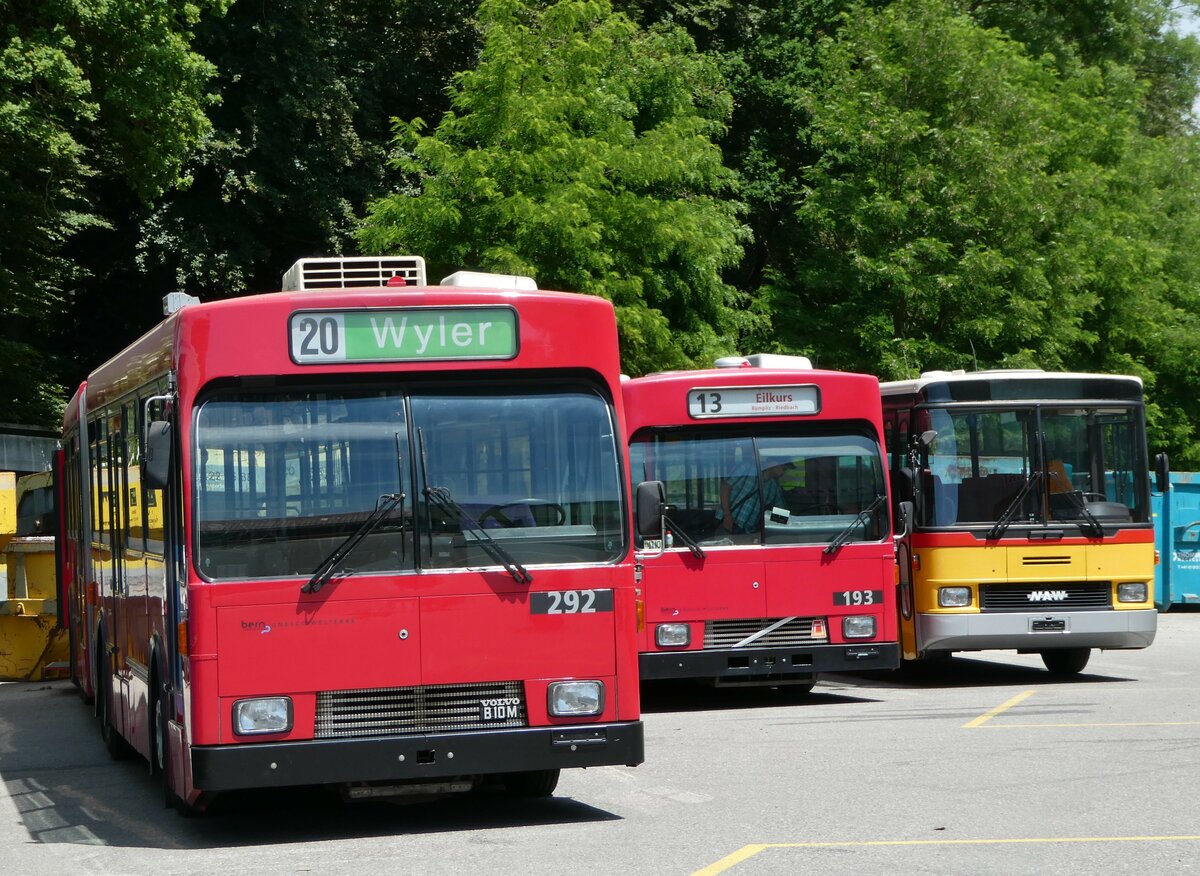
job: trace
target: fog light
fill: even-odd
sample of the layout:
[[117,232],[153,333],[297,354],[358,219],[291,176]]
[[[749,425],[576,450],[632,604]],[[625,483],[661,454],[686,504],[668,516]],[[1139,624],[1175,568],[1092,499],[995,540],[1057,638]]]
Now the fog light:
[[549,714],[553,716],[592,716],[601,714],[604,706],[604,687],[601,681],[568,681],[550,683],[547,690]]
[[661,647],[676,647],[689,645],[690,639],[690,626],[685,623],[667,623],[656,626],[656,644]]
[[1142,582],[1134,582],[1132,583],[1122,583],[1118,585],[1117,592],[1118,601],[1125,603],[1138,603],[1146,601],[1148,592],[1146,583]]
[[872,616],[848,616],[843,618],[842,625],[842,631],[843,637],[848,639],[857,638],[873,638],[876,634],[876,618]]
[[238,735],[250,735],[288,732],[292,726],[292,702],[290,697],[266,697],[236,701],[233,708],[234,730]]
[[938,590],[938,598],[939,606],[944,607],[963,607],[971,605],[971,592],[970,588],[964,587],[945,587]]

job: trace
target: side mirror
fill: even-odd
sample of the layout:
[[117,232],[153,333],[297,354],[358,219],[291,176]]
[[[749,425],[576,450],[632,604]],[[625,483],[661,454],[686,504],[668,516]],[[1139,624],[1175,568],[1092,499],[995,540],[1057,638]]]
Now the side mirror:
[[912,502],[915,494],[913,470],[907,466],[891,471],[890,478],[893,500],[897,502]]
[[897,528],[896,537],[903,540],[908,538],[912,534],[915,510],[913,502],[909,501],[900,501],[897,506]]
[[169,480],[172,446],[172,429],[169,421],[152,421],[147,423],[143,449],[142,476],[144,488],[159,490],[166,489]]
[[663,525],[663,518],[665,502],[665,487],[662,481],[647,481],[638,484],[636,488],[635,501],[635,508],[636,516],[635,523],[638,534],[644,537],[661,536]]
[[1169,491],[1170,487],[1170,480],[1169,476],[1170,472],[1169,459],[1167,453],[1158,453],[1155,457],[1155,487],[1158,492],[1165,493]]

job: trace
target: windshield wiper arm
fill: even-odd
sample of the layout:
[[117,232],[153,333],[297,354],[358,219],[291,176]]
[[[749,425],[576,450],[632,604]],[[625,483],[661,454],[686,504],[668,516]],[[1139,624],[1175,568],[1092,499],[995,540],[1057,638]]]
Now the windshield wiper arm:
[[389,514],[405,497],[403,493],[381,494],[375,508],[353,533],[342,542],[317,568],[310,579],[300,590],[304,593],[316,593],[329,581],[340,564]]
[[[1075,490],[1073,485],[1068,482],[1066,491],[1057,495],[1069,496],[1068,500],[1085,520],[1076,522],[1082,530],[1089,531],[1096,537],[1101,537],[1105,534],[1103,526],[1087,507],[1083,499]],[[1049,473],[1052,479],[1064,479],[1062,474],[1052,469]]]
[[706,554],[696,541],[689,536],[682,528],[664,513],[662,519],[665,526],[669,527],[672,534],[680,540],[690,551],[697,559],[703,560]]
[[884,494],[878,494],[874,500],[865,508],[860,511],[855,517],[823,550],[824,554],[833,554],[849,541],[855,527],[861,524],[865,525],[870,516],[882,505],[886,498]]
[[1021,488],[989,531],[986,537],[990,540],[999,538],[1013,522],[1017,511],[1035,483],[1041,480],[1042,474],[1040,470],[1031,473]]
[[441,510],[455,515],[459,518],[464,534],[470,533],[474,538],[475,542],[492,559],[503,566],[517,583],[528,584],[533,580],[531,573],[488,534],[452,497],[447,487],[427,486],[424,491],[427,501],[435,505]]

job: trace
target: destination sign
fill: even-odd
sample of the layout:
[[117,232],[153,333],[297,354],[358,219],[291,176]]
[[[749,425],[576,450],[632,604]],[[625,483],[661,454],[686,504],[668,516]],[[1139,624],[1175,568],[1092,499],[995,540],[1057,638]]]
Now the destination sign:
[[820,412],[820,395],[818,387],[811,385],[791,386],[737,387],[715,387],[690,389],[688,393],[688,413],[693,418],[745,417],[764,416],[813,415]]
[[291,359],[298,364],[503,359],[514,358],[518,349],[518,322],[515,310],[508,307],[464,307],[460,308],[419,308],[386,310],[308,311],[293,313],[289,321]]

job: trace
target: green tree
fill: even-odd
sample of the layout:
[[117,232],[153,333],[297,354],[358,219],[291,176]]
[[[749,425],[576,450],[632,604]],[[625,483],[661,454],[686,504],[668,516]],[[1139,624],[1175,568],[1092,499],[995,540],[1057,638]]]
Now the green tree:
[[205,84],[212,68],[188,47],[191,30],[203,8],[219,9],[224,0],[126,0],[120,3],[96,3],[85,0],[9,0],[0,14],[0,291],[0,401],[4,420],[50,423],[56,417],[63,391],[54,378],[57,363],[50,347],[69,294],[81,273],[67,250],[82,231],[106,224],[99,196],[106,186],[119,185],[141,198],[153,197],[175,182],[183,159],[207,129]]
[[729,97],[714,66],[678,27],[639,28],[603,0],[559,0],[544,7],[522,0],[485,0],[478,12],[484,40],[479,66],[456,77],[449,111],[428,136],[420,119],[396,122],[396,167],[405,175],[403,189],[372,204],[359,239],[367,250],[423,253],[436,268],[469,266],[536,276],[540,285],[608,297],[617,308],[624,367],[633,373],[706,362],[737,347],[737,337],[751,322],[734,290],[721,280],[721,271],[737,262],[745,234],[732,193],[733,180],[713,142],[730,111]]

